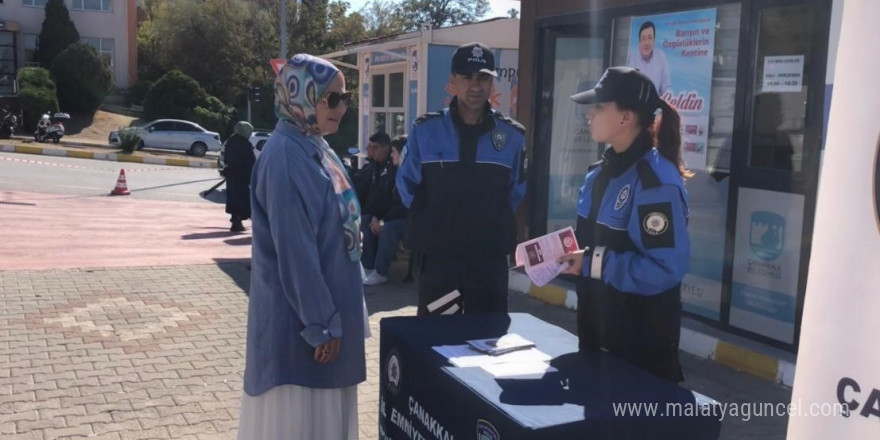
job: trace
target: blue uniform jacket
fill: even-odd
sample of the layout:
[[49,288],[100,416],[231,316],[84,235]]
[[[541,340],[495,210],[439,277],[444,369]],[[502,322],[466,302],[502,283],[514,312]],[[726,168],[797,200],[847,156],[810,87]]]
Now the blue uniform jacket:
[[469,126],[462,123],[457,113],[457,100],[453,99],[448,108],[436,113],[429,113],[417,119],[410,132],[396,182],[402,201],[410,210],[407,240],[412,250],[429,253],[503,255],[512,251],[516,243],[514,212],[524,197],[526,186],[526,162],[524,128],[514,120],[504,117],[486,104],[484,122],[478,126]]
[[[249,395],[258,395],[278,385],[291,384],[315,388],[336,388],[350,386],[365,380],[363,289],[359,262],[351,261],[344,247],[342,223],[336,195],[329,177],[320,163],[321,151],[292,126],[280,121],[256,163],[251,182],[253,235],[251,283],[249,297],[246,361],[244,388]],[[341,354],[333,363],[321,364],[313,360],[314,348],[333,337],[341,338]]]
[[[686,228],[688,215],[686,192],[678,169],[655,149],[650,148],[647,140],[643,139],[620,156],[610,151],[606,155],[607,166],[596,166],[590,170],[580,191],[578,207],[578,240],[580,245],[591,247],[584,259],[583,276],[595,280],[616,291],[640,295],[656,295],[678,285],[688,270],[690,255],[690,242]],[[605,168],[609,175],[596,212],[594,222],[590,217],[597,175]]]

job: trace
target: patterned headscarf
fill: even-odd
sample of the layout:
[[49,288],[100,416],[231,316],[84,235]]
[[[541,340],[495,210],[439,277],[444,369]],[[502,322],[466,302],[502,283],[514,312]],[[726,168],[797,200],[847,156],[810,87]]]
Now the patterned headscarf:
[[322,154],[321,163],[330,178],[337,196],[345,239],[344,243],[349,257],[352,261],[360,261],[361,248],[360,241],[360,220],[361,210],[352,184],[341,161],[321,135],[315,109],[319,100],[339,73],[338,69],[326,60],[305,54],[297,54],[284,65],[275,81],[275,113],[278,118],[294,126],[319,148]]

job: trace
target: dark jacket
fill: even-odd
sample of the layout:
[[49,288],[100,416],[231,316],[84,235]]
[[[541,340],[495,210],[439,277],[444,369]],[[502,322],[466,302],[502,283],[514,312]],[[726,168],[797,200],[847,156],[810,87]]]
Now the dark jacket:
[[226,212],[230,214],[249,218],[251,214],[250,206],[249,185],[252,171],[255,161],[255,157],[252,146],[247,139],[237,134],[233,134],[225,143],[225,166],[223,174],[226,178]]
[[397,175],[397,186],[404,204],[411,209],[405,238],[414,251],[452,255],[479,255],[484,257],[505,255],[513,251],[516,241],[514,212],[524,195],[526,185],[524,128],[515,121],[502,116],[486,103],[484,120],[481,125],[473,126],[464,124],[458,114],[457,99],[453,99],[448,108],[436,113],[429,113],[416,120],[410,133],[400,169]]
[[400,194],[395,185],[392,192],[391,205],[389,209],[381,219],[387,222],[388,221],[404,219],[407,217],[408,211],[407,207],[403,203]]
[[355,190],[362,208],[367,199],[372,178],[373,172],[374,162],[370,160],[367,160],[363,167],[359,169],[355,169],[350,175]]
[[397,169],[393,165],[390,158],[384,163],[373,162],[369,176],[369,188],[362,207],[362,213],[366,215],[371,215],[381,219],[391,206],[392,192],[394,188]]

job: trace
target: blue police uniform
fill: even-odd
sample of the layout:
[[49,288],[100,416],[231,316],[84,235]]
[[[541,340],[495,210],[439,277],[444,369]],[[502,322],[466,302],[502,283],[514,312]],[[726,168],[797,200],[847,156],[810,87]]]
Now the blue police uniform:
[[680,382],[683,378],[678,358],[678,344],[680,332],[680,282],[689,268],[690,244],[686,228],[688,215],[686,192],[678,168],[653,148],[649,134],[643,132],[624,153],[617,154],[609,147],[602,161],[590,167],[580,192],[576,235],[580,244],[589,248],[584,255],[582,275],[578,281],[578,330],[581,349],[602,348],[672,381]]
[[[515,211],[524,196],[526,185],[526,163],[524,129],[517,122],[503,116],[486,103],[483,123],[476,125],[465,125],[457,113],[458,101],[454,97],[448,109],[418,117],[411,130],[397,177],[397,187],[403,202],[410,210],[405,239],[411,249],[419,254],[419,313],[490,312],[507,312],[507,256],[516,246]],[[447,295],[457,289],[460,294]]]

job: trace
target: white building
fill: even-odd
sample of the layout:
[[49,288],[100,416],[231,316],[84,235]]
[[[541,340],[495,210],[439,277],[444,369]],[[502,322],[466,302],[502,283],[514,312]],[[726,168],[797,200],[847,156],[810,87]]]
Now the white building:
[[[92,45],[103,55],[109,59],[114,75],[114,83],[117,88],[127,88],[136,81],[136,56],[137,9],[135,0],[63,0],[83,42]],[[34,56],[45,16],[44,7],[48,0],[0,0],[0,94],[12,94],[15,75],[19,68],[38,65],[35,61]]]

